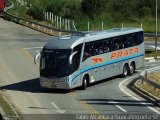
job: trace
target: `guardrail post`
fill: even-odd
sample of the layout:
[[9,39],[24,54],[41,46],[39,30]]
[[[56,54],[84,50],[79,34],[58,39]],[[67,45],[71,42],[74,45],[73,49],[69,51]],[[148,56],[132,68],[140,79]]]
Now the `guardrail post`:
[[143,28],[143,24],[141,22],[141,28]]
[[48,20],[48,12],[46,12],[46,20]]
[[52,12],[52,20],[51,20],[53,24],[54,19],[53,21],[54,17],[54,14]]
[[57,15],[57,29],[59,26],[59,19]]
[[46,20],[47,16],[46,12],[44,12],[45,18],[46,21],[47,19]]
[[122,30],[124,28],[124,24],[122,22]]
[[104,30],[104,23],[102,21],[102,30]]
[[34,29],[34,24],[32,22],[32,26]]
[[68,20],[68,30],[70,30],[70,20]]
[[65,19],[65,28],[67,31],[67,19]]
[[61,29],[62,23],[62,18],[60,16],[60,24],[59,28]]
[[49,18],[51,22],[52,19],[52,13],[50,11],[50,17]]
[[88,22],[88,31],[90,31],[90,22]]

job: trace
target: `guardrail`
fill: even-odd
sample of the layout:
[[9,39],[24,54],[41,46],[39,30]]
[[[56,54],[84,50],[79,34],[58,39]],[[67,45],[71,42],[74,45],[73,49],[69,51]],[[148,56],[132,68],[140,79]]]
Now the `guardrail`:
[[[144,33],[144,36],[149,37],[155,37],[157,35],[154,33]],[[160,37],[160,34],[157,34],[158,37]]]
[[148,79],[147,77],[149,73],[156,72],[154,71],[160,70],[160,66],[156,67],[155,67],[148,70],[146,70],[139,75],[140,79],[141,77],[142,83],[145,82],[153,86],[154,86],[155,90],[156,88],[160,89],[160,84],[157,83],[153,81]]
[[82,33],[74,30],[69,30],[59,29],[43,25],[35,22],[28,19],[22,18],[23,17],[18,17],[14,15],[12,15],[6,12],[4,12],[4,17],[5,19],[10,20],[25,26],[29,27],[38,31],[46,33],[50,35],[59,36],[69,34],[78,33]]

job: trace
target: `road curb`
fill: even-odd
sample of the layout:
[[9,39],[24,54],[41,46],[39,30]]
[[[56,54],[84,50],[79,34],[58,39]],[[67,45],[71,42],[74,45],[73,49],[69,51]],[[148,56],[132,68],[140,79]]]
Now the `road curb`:
[[[14,113],[15,114],[15,118],[18,120],[21,120],[21,118],[17,112],[11,104],[7,99],[2,93],[2,91],[0,91],[1,95],[2,95],[4,100],[5,100],[5,103],[6,101]],[[0,108],[1,108],[0,111],[1,112],[2,110],[3,115],[2,113],[2,117],[4,115],[5,116],[5,120],[9,120],[9,117],[8,119],[7,115],[1,107]]]
[[0,105],[0,120],[2,119],[2,120],[6,119],[4,120],[8,120],[8,119],[5,112],[4,111]]
[[150,93],[149,93],[141,88],[139,86],[135,85],[136,81],[140,79],[138,76],[138,78],[134,78],[127,86],[128,90],[129,89],[136,94],[145,99],[148,101],[153,102],[151,103],[159,107],[160,107],[160,104],[158,104],[160,101],[160,99],[156,99],[158,98],[156,97]]
[[135,82],[134,87],[136,88],[140,91],[144,93],[151,98],[157,101],[160,101],[160,99],[152,94],[148,92],[142,88],[141,89],[138,85],[137,86]]

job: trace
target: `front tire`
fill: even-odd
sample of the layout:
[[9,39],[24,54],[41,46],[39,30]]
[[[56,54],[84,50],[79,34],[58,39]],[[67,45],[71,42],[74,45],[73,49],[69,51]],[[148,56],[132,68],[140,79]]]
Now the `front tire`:
[[86,90],[87,86],[87,81],[86,77],[84,77],[82,83],[81,89],[84,90]]

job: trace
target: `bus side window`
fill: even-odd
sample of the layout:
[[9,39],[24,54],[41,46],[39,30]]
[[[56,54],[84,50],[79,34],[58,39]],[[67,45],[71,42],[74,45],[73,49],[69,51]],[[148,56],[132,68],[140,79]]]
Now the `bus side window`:
[[133,34],[133,46],[135,46],[139,44],[137,33]]
[[118,50],[120,49],[119,42],[120,41],[116,38],[113,38],[112,43],[111,41],[112,49],[113,51]]
[[133,47],[133,34],[130,34],[128,40],[128,47]]
[[85,46],[83,56],[83,62],[90,57],[93,56],[93,42],[88,42],[90,43],[85,43]]
[[124,35],[121,40],[123,45],[122,44],[123,48],[121,49],[126,48],[128,47],[128,35]]
[[138,45],[142,44],[143,42],[143,38],[144,40],[143,36],[143,32],[138,32],[137,35],[138,41]]
[[110,41],[111,40],[107,39],[103,41],[103,52],[105,53],[110,52],[111,48],[109,47],[111,47],[110,42]]
[[98,55],[103,53],[103,44],[102,40],[101,40],[94,42],[94,45],[95,55]]

